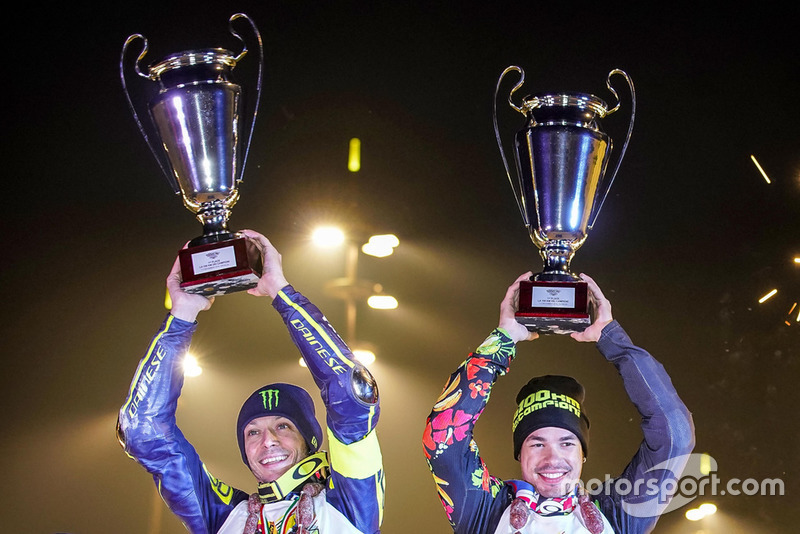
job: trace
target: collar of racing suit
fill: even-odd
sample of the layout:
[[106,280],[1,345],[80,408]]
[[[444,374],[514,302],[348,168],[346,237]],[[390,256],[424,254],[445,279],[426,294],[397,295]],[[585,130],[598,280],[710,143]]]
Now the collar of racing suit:
[[305,458],[293,466],[276,481],[258,484],[259,501],[263,504],[279,501],[313,477],[320,481],[326,479],[329,475],[329,463],[326,451],[320,451]]

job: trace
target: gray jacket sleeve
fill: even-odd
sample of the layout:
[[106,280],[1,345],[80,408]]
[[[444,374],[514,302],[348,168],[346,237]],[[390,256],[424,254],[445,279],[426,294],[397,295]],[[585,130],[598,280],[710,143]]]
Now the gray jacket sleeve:
[[634,345],[619,323],[612,321],[603,331],[596,345],[602,355],[615,366],[622,378],[624,387],[631,401],[641,415],[641,426],[644,438],[636,453],[619,478],[608,480],[603,487],[592,492],[592,497],[618,534],[634,534],[650,532],[669,502],[689,455],[694,447],[694,428],[691,414],[680,399],[663,366],[646,351]]

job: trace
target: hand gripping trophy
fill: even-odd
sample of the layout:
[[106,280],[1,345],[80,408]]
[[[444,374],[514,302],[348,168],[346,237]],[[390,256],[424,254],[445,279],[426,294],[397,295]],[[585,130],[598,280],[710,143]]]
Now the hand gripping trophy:
[[[255,287],[260,275],[260,257],[241,234],[229,231],[227,225],[231,209],[239,199],[239,186],[253,133],[261,91],[263,71],[263,47],[259,31],[247,15],[239,13],[229,18],[229,32],[243,44],[243,51],[237,55],[220,48],[186,51],[174,54],[144,70],[140,64],[149,49],[147,39],[139,34],[131,35],[124,44],[120,61],[120,77],[131,112],[144,138],[174,191],[182,196],[185,207],[194,213],[203,226],[203,235],[192,240],[179,254],[182,273],[182,287],[185,291],[210,297]],[[233,28],[233,21],[244,18],[252,28],[260,53],[255,95],[246,142],[243,142],[243,113],[245,90],[233,81],[232,72],[248,51],[245,41]],[[143,41],[142,49],[133,66],[135,73],[148,82],[139,82],[140,92],[148,100],[147,113],[139,113],[129,90],[125,62],[129,48],[135,41]]]
[[[547,93],[524,97],[519,106],[512,101],[513,94],[524,84],[525,74],[521,67],[508,66],[498,80],[493,101],[493,121],[499,150],[524,223],[544,262],[544,270],[521,284],[519,310],[516,314],[517,320],[531,331],[542,333],[567,333],[581,331],[591,324],[587,284],[569,270],[574,254],[587,238],[613,182],[629,142],[634,122],[636,102],[633,82],[625,72],[615,69],[608,74],[606,85],[618,102],[610,110],[603,100],[591,94],[573,93]],[[514,136],[516,181],[512,177],[498,125],[497,104],[501,83],[506,75],[514,70],[521,78],[508,94],[508,103],[512,109],[525,116],[525,127]],[[625,141],[609,176],[606,172],[612,151],[612,139],[602,130],[599,120],[620,110],[620,100],[610,82],[613,75],[622,76],[627,81],[631,95],[630,120]]]

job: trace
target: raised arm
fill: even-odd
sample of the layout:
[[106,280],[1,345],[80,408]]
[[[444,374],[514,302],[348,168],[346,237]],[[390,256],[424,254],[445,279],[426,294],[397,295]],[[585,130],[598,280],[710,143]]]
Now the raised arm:
[[192,533],[215,532],[236,504],[248,495],[229,487],[208,473],[192,445],[187,441],[176,424],[176,407],[183,383],[182,364],[196,326],[194,320],[198,313],[209,308],[214,301],[201,296],[187,294],[180,290],[180,273],[177,259],[166,281],[173,307],[138,365],[125,401],[119,413],[117,434],[126,453],[151,473],[157,488],[165,502]]
[[332,483],[327,492],[328,501],[348,518],[353,525],[363,532],[379,532],[383,511],[384,477],[381,454],[376,431],[380,410],[377,385],[368,370],[354,359],[350,350],[317,307],[290,285],[283,274],[281,256],[267,238],[256,232],[246,229],[245,234],[262,252],[264,272],[256,288],[249,290],[250,295],[271,297],[273,306],[280,314],[318,387],[327,412],[328,441],[332,474]]
[[588,283],[596,309],[598,327],[571,336],[581,341],[597,341],[597,348],[605,358],[615,366],[622,378],[623,385],[631,401],[641,415],[641,427],[644,438],[638,450],[619,478],[631,483],[620,486],[634,488],[632,492],[622,495],[615,491],[616,482],[596,492],[601,509],[617,531],[629,533],[649,532],[670,501],[670,491],[679,477],[694,446],[694,428],[690,413],[679,397],[664,367],[645,350],[635,345],[617,321],[611,317],[611,306],[595,282],[585,275],[581,275]]
[[515,321],[514,314],[518,306],[519,282],[529,278],[530,272],[520,276],[508,289],[500,307],[499,325],[451,376],[428,417],[423,435],[423,447],[441,501],[454,532],[493,532],[505,508],[510,504],[512,496],[504,482],[491,476],[473,437],[473,429],[489,399],[491,390],[496,380],[507,372],[514,356],[516,342],[536,339],[537,335]]

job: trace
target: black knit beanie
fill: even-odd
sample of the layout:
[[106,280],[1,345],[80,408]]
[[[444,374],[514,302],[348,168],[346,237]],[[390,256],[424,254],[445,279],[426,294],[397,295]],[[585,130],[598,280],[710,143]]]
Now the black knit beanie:
[[518,460],[523,442],[533,431],[547,427],[556,427],[568,430],[575,434],[581,443],[584,456],[588,456],[589,421],[582,407],[585,395],[584,388],[572,377],[549,375],[532,378],[521,390],[516,397],[517,406],[512,423],[514,448],[514,457]]

